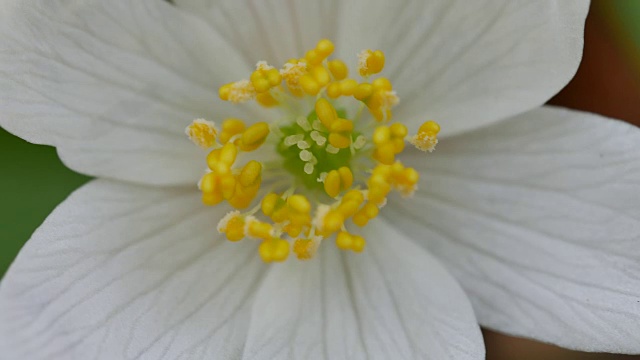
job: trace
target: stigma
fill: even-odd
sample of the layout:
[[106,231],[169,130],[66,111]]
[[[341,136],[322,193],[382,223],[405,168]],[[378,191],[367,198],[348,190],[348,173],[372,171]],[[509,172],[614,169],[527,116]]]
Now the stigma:
[[[432,152],[435,148],[440,127],[435,121],[425,121],[412,136],[404,124],[393,121],[392,110],[400,100],[390,80],[380,75],[384,69],[385,57],[383,51],[366,49],[357,54],[357,77],[350,77],[348,64],[341,59],[331,59],[335,44],[324,38],[301,57],[290,59],[278,69],[261,60],[248,78],[222,85],[219,89],[220,99],[236,104],[254,101],[266,110],[279,109],[283,116],[278,122],[270,123],[248,119],[227,118],[217,127],[213,122],[202,119],[194,120],[184,131],[194,144],[208,151],[206,172],[198,184],[204,205],[217,206],[225,203],[235,209],[218,221],[217,230],[233,242],[249,239],[258,242],[257,252],[264,262],[280,262],[294,256],[300,260],[312,259],[328,239],[340,250],[358,253],[366,249],[366,241],[360,230],[381,213],[391,193],[395,192],[404,197],[411,197],[417,188],[420,174],[397,159],[409,143],[420,150]],[[258,154],[271,154],[272,161],[263,162]]]

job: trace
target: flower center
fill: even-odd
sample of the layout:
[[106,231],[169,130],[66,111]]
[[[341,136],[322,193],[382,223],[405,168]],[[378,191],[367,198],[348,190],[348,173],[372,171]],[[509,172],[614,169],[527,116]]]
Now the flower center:
[[[259,122],[251,124],[236,118],[224,119],[220,130],[212,122],[201,119],[194,120],[186,129],[186,133],[195,144],[210,151],[207,157],[207,172],[198,183],[204,204],[213,206],[225,201],[236,209],[220,220],[217,229],[233,242],[249,238],[261,241],[258,251],[265,262],[286,260],[292,250],[299,259],[311,259],[323,241],[335,237],[335,244],[342,250],[361,252],[367,242],[357,231],[378,215],[391,191],[398,191],[405,197],[413,195],[420,175],[416,170],[405,166],[395,158],[405,149],[406,140],[422,151],[432,151],[437,143],[439,124],[428,120],[409,139],[407,126],[397,122],[392,123],[392,109],[399,101],[390,81],[378,75],[384,67],[385,57],[381,50],[365,50],[359,53],[357,65],[360,81],[348,77],[350,71],[344,61],[338,59],[328,60],[335,47],[331,41],[323,39],[302,58],[290,60],[279,70],[260,60],[249,79],[223,85],[219,91],[220,99],[234,103],[241,103],[254,100],[264,108],[281,108],[284,117],[273,123]],[[272,160],[259,162],[257,153],[274,155]],[[370,116],[364,114],[365,107]]]

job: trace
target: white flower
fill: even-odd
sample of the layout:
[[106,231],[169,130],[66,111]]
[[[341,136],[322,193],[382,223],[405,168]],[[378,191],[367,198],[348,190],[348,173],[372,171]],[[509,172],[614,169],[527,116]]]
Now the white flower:
[[[11,359],[481,359],[485,355],[478,323],[496,330],[586,351],[640,353],[640,132],[632,126],[590,114],[540,106],[573,76],[581,55],[583,26],[588,6],[586,1],[413,1],[400,5],[392,1],[241,1],[177,0],[175,6],[158,0],[6,0],[0,6],[0,125],[29,141],[56,146],[63,161],[72,169],[101,178],[82,187],[61,204],[35,233],[0,284],[0,354]],[[401,99],[393,115],[413,129],[429,118],[442,124],[440,143],[433,155],[415,151],[402,160],[422,173],[421,184],[412,199],[391,198],[379,217],[363,230],[368,246],[361,254],[347,254],[325,243],[313,260],[272,265],[260,261],[253,241],[229,242],[216,234],[216,224],[229,209],[223,206],[203,208],[197,186],[205,155],[184,136],[184,127],[193,119],[217,120],[230,117],[270,120],[268,112],[258,106],[217,101],[217,86],[244,78],[259,59],[276,65],[301,54],[323,37],[334,39],[339,57],[352,60],[361,49],[383,49],[387,57],[386,73]]]

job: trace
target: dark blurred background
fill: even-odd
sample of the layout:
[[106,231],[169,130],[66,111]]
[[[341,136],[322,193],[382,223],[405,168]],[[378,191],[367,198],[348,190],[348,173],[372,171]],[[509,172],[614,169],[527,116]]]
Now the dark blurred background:
[[[549,102],[553,104],[594,112],[640,125],[640,0],[593,0],[586,26],[584,58],[576,76],[566,88]],[[58,158],[53,148],[33,145],[11,135],[0,129],[0,188],[2,192],[0,199],[0,276],[3,274],[24,243],[52,210],[70,193],[90,179],[65,168]],[[553,346],[506,336],[485,330],[488,360],[577,360],[640,359],[640,356],[629,356],[583,353],[566,350]]]

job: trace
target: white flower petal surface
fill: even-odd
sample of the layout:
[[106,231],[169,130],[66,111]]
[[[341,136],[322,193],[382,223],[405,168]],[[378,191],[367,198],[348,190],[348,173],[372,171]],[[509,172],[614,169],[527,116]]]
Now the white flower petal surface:
[[435,359],[484,359],[484,348],[480,331],[467,298],[457,283],[444,269],[437,260],[382,220],[367,226],[367,249],[361,254],[348,254],[337,250],[334,244],[323,244],[321,253],[314,259],[304,264],[292,261],[276,266],[268,275],[254,303],[249,333],[243,359],[310,359]]
[[258,258],[255,243],[230,243],[215,233],[215,225],[223,209],[204,211],[196,191],[146,188],[97,180],[76,191],[54,211],[23,249],[0,285],[0,352],[6,359],[83,359],[236,359],[240,357],[245,340],[252,295],[263,277],[264,265]]
[[314,47],[317,41],[323,38],[329,38],[334,41],[341,42],[341,34],[338,34],[341,2],[337,0],[316,1],[296,0],[254,1],[175,0],[174,0],[177,6],[200,16],[218,32],[237,47],[246,62],[254,63],[259,60],[266,60],[275,67],[279,67],[292,57],[302,57],[306,51]]
[[[393,115],[396,119],[416,125],[432,118],[443,125],[443,135],[458,133],[479,127],[540,106],[564,86],[575,75],[582,53],[584,22],[588,10],[589,0],[547,0],[543,1],[511,0],[427,0],[405,1],[368,0],[346,1],[248,1],[176,0],[177,5],[202,16],[223,35],[238,45],[246,61],[267,60],[281,62],[291,57],[300,57],[322,37],[328,37],[336,43],[336,54],[355,67],[358,52],[364,49],[380,49],[386,52],[386,68],[382,74],[392,81],[401,101]],[[353,68],[350,75],[357,78],[357,70]]]
[[407,233],[424,244],[448,266],[470,296],[481,325],[507,333],[532,338],[579,350],[631,353],[640,353],[640,130],[628,124],[595,115],[555,108],[541,108],[479,131],[442,141],[432,156],[419,155],[405,160],[422,172],[421,186],[413,201],[392,201],[384,215]]
[[363,46],[385,50],[387,67],[384,73],[393,83],[401,101],[394,113],[395,119],[415,125],[433,118],[443,126],[442,136],[463,132],[540,106],[564,86],[575,74],[582,55],[584,22],[590,2],[581,0],[530,1],[524,0],[485,0],[481,1],[449,0],[408,1],[402,4],[398,2],[361,0],[350,2],[341,15],[340,44],[352,52]]
[[202,117],[217,121],[232,113],[238,116],[250,113],[240,107],[230,110],[228,105],[217,99],[217,86],[244,75],[254,65],[243,62],[235,48],[203,21],[163,1],[151,0],[112,0],[108,1],[38,0],[31,1],[9,0],[0,4],[0,126],[31,142],[57,146],[62,160],[73,169],[87,174],[153,184],[195,183],[202,170],[205,155],[185,137],[184,129],[193,119]]

